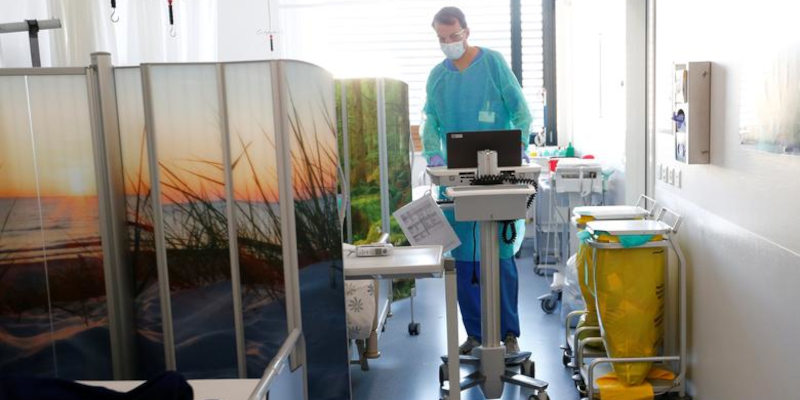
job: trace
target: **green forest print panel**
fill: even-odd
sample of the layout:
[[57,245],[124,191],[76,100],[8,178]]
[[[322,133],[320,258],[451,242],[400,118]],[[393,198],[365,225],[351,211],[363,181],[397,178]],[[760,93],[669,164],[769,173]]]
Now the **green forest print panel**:
[[[337,108],[340,154],[345,155],[343,136],[347,134],[349,145],[349,179],[351,206],[351,220],[347,222],[352,230],[354,243],[368,242],[378,238],[381,226],[380,180],[379,166],[378,119],[378,102],[382,101],[385,106],[388,160],[389,214],[411,201],[411,169],[409,155],[410,128],[408,116],[408,86],[404,82],[387,79],[383,80],[385,97],[378,100],[378,90],[379,80],[372,79],[350,79],[337,81]],[[392,243],[403,244],[405,239],[399,227],[392,218],[390,225]],[[342,92],[347,96],[344,100],[346,112],[342,110]]]
[[[384,83],[388,163],[388,174],[390,214],[412,201],[410,151],[410,130],[408,92],[408,85],[401,81],[385,79]],[[405,241],[404,235],[392,217],[391,226],[392,241],[396,244]]]

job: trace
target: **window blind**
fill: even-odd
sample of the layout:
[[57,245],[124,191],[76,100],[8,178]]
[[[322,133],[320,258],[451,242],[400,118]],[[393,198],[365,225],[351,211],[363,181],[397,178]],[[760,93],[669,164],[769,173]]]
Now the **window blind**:
[[[431,24],[434,15],[441,7],[455,5],[464,11],[470,31],[470,44],[491,48],[501,53],[510,64],[510,1],[489,2],[484,0],[447,1],[429,0],[346,0],[332,1],[310,0],[280,0],[278,40],[283,48],[281,56],[313,62],[332,72],[335,78],[387,77],[402,80],[409,85],[410,120],[412,125],[419,124],[425,99],[425,83],[432,68],[444,59]],[[522,6],[523,40],[523,86],[534,120],[533,128],[541,124],[542,51],[541,16],[541,0],[524,1]]]

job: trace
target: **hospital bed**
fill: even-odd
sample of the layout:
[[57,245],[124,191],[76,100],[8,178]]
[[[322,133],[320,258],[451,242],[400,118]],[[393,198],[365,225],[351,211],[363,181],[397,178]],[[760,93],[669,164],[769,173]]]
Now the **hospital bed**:
[[[390,314],[391,293],[381,293],[390,290],[391,286],[382,284],[384,281],[379,278],[356,279],[352,277],[348,278],[345,272],[345,304],[348,338],[351,345],[355,344],[357,356],[356,360],[351,360],[351,364],[359,364],[365,372],[369,369],[368,359],[380,358],[380,352],[378,348],[378,341]],[[356,246],[344,243],[343,248],[343,253],[346,258],[348,254],[354,253]],[[383,233],[377,243],[388,243],[389,234]]]
[[381,335],[377,328],[378,318],[376,301],[377,293],[369,288],[376,288],[379,279],[411,278],[417,279],[443,277],[443,271],[442,246],[434,245],[430,246],[409,246],[395,247],[390,255],[379,257],[357,257],[353,251],[345,251],[343,257],[344,267],[346,304],[353,302],[359,302],[364,305],[363,310],[357,311],[347,306],[347,315],[349,339],[355,342],[358,353],[358,359],[350,362],[360,364],[363,370],[369,370],[367,358],[375,358],[370,356],[367,340],[371,335]]

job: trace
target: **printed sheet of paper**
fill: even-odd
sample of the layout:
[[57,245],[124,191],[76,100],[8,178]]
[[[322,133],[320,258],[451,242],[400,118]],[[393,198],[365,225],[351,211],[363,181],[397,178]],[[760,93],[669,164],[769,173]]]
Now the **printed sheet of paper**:
[[420,198],[406,205],[393,213],[393,215],[409,241],[413,245],[442,245],[445,252],[449,251],[459,246],[461,243],[441,210],[430,195],[425,195]]

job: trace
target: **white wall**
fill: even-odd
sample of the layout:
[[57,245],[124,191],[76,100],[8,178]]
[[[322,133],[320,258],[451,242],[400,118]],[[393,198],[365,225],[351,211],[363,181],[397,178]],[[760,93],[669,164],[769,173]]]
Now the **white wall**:
[[672,0],[656,2],[656,94],[657,162],[677,166],[672,159],[673,138],[670,134],[672,63],[683,61],[711,61],[711,163],[707,165],[678,166],[682,173],[682,188],[677,188],[660,182],[656,184],[656,199],[687,217],[678,237],[689,259],[690,378],[696,397],[704,399],[740,399],[749,398],[782,399],[797,398],[796,385],[800,376],[794,361],[800,358],[800,347],[793,341],[800,324],[795,316],[800,297],[800,235],[798,211],[800,157],[763,153],[739,144],[741,89],[751,62],[765,63],[780,50],[796,44],[796,16],[800,14],[800,3],[772,0],[758,2],[711,0]]
[[[0,34],[0,68],[24,68],[31,67],[30,46],[27,32]],[[27,19],[37,19],[42,20],[50,18],[47,8],[46,0],[28,0],[24,1],[14,0],[0,0],[0,23],[22,22]],[[43,66],[50,65],[50,59],[49,46],[52,29],[39,32],[40,57]]]
[[[43,67],[83,66],[89,64],[91,52],[110,51],[114,65],[135,65],[146,62],[193,62],[218,60],[218,7],[223,8],[218,0],[177,1],[174,5],[176,37],[171,37],[166,1],[160,0],[118,1],[117,8],[118,23],[110,22],[111,7],[107,0],[0,0],[0,22],[19,22],[25,19],[40,19],[59,18],[63,24],[61,29],[41,31],[40,51]],[[0,34],[0,67],[30,67],[29,47],[26,33]],[[236,18],[248,17],[248,10],[239,10],[234,7],[227,7],[237,13]],[[219,47],[230,48],[240,45],[231,40]]]
[[[268,36],[266,32],[270,29],[274,31],[280,30],[278,24],[278,0],[238,0],[236,1],[220,1],[218,5],[218,27],[219,31],[218,46],[219,59],[223,61],[235,61],[280,58],[281,48],[279,41],[280,35],[275,34],[274,51],[270,51]],[[272,27],[269,23],[270,13],[272,14]]]
[[556,12],[558,112],[559,145],[566,146],[571,140],[579,154],[593,154],[607,168],[615,170],[609,185],[610,191],[607,201],[611,204],[634,203],[644,189],[645,141],[645,3],[637,0],[609,0],[600,2],[591,0],[567,0],[557,2]]

